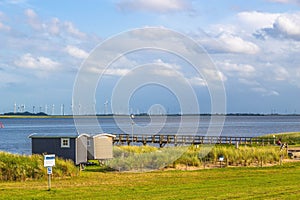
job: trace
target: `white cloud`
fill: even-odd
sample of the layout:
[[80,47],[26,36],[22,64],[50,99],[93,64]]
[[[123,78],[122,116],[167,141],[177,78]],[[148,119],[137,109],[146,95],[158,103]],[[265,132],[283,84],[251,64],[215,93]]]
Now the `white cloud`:
[[287,14],[282,14],[276,18],[275,22],[274,22],[272,27],[258,30],[257,35],[256,33],[257,36],[266,39],[268,35],[269,36],[276,38],[285,38],[297,40],[300,40],[300,13],[298,12],[299,13]]
[[281,14],[273,13],[266,13],[254,11],[249,11],[251,12],[241,12],[237,14],[238,21],[240,22],[239,24],[248,29],[251,29],[251,31],[255,31],[259,29],[272,27],[275,21],[280,15]]
[[0,30],[8,31],[11,30],[11,27],[4,24],[0,22]]
[[71,45],[68,45],[64,50],[70,55],[76,58],[83,59],[87,58],[89,54],[85,51],[81,49]]
[[243,78],[239,78],[238,81],[243,84],[245,85],[252,86],[260,86],[260,82],[259,84],[256,80],[250,80]]
[[203,69],[202,73],[203,72],[204,73],[203,76],[204,76],[206,80],[215,80],[224,82],[227,81],[227,78],[221,71],[212,69]]
[[278,96],[280,95],[277,91],[273,90],[269,90],[265,88],[261,87],[255,87],[251,89],[252,91],[257,92],[262,94],[262,96]]
[[222,34],[218,39],[219,42],[221,43],[225,50],[226,50],[229,52],[238,53],[255,54],[259,52],[259,47],[255,44],[251,42],[243,40],[241,37],[236,36],[228,34]]
[[91,67],[87,70],[89,71],[87,72],[94,73],[104,76],[125,76],[126,74],[130,73],[130,69],[113,68],[104,69],[104,68],[95,67]]
[[221,69],[227,74],[230,76],[237,77],[235,76],[244,77],[248,77],[255,76],[256,72],[256,70],[252,65],[248,64],[239,64],[231,63],[231,62],[227,60],[228,61],[220,62],[216,62],[217,66]]
[[158,76],[171,77],[178,77],[179,73],[181,75],[183,75],[176,70],[171,68],[165,67],[159,69],[155,68],[156,69],[152,72]]
[[262,86],[263,85],[255,80],[250,80],[242,78],[241,78],[237,80],[239,81],[238,82],[243,84],[247,86],[249,86],[249,88],[250,90],[260,94],[260,95],[265,96],[277,96],[281,95],[276,91],[271,89],[268,89]]
[[49,58],[41,56],[39,57],[33,57],[30,53],[26,53],[28,54],[25,54],[18,60],[14,62],[15,65],[24,68],[37,70],[46,71],[52,71],[57,69],[60,65],[59,63],[54,61]]
[[[119,60],[111,65],[106,69],[102,68],[101,66],[89,67],[89,72],[101,74],[107,76],[118,76],[133,75],[137,75],[134,73],[141,73],[140,77],[147,76],[151,76],[165,79],[170,80],[175,80],[184,81],[188,82],[192,85],[197,86],[208,86],[205,80],[199,77],[194,76],[194,73],[192,76],[184,71],[183,67],[175,63],[166,62],[161,59],[157,59],[149,61],[145,63],[138,63],[137,61],[129,59],[125,56],[121,56]],[[204,72],[206,73],[206,78],[211,78],[214,80],[227,80],[221,72],[212,70],[208,70]],[[140,71],[141,67],[144,69]],[[177,83],[180,84],[182,83]]]
[[165,67],[168,68],[175,70],[181,70],[181,68],[178,64],[174,63],[170,63],[164,62],[164,61],[160,59],[157,59],[152,62],[155,64],[160,65]]
[[104,75],[115,76],[123,76],[129,73],[131,71],[128,69],[112,69],[110,68],[104,71]]
[[40,22],[39,18],[35,11],[31,9],[26,9],[24,12],[25,16],[27,17],[27,21],[28,23],[33,29],[38,30],[42,30],[44,25]]
[[207,82],[203,79],[199,77],[192,77],[187,80],[191,83],[190,84],[197,86],[207,86]]
[[74,26],[72,22],[70,22],[66,21],[65,23],[64,21],[64,27],[66,28],[67,32],[71,34],[80,38],[84,38],[86,35],[86,34],[80,31]]
[[54,35],[55,35],[59,34],[61,29],[60,24],[60,20],[57,18],[53,18],[49,24],[48,27],[49,32]]
[[289,73],[285,68],[281,67],[278,67],[274,68],[272,75],[273,74],[274,74],[273,78],[278,81],[283,81],[288,79],[289,77]]
[[256,44],[252,34],[248,35],[242,32],[240,32],[241,28],[233,25],[222,25],[218,24],[216,25],[212,25],[208,31],[199,31],[191,35],[192,37],[207,49],[209,53],[223,53],[246,54],[256,54],[260,52],[260,47]]
[[174,12],[183,11],[187,11],[191,9],[191,7],[188,1],[184,0],[121,0],[117,3],[117,7],[121,10],[126,11],[143,11],[161,13]]
[[296,37],[300,39],[300,13],[296,13],[298,14],[286,15],[284,15],[277,18],[276,22],[274,24],[274,28],[281,32],[282,33],[287,35],[288,36],[292,37]]
[[22,4],[26,3],[27,0],[5,0],[5,3],[14,4]]
[[37,18],[38,17],[36,13],[34,13],[36,12],[31,9],[26,9],[25,11],[25,15],[30,18]]
[[85,39],[86,35],[86,34],[80,31],[76,28],[72,22],[66,21],[61,22],[58,18],[53,18],[49,21],[42,21],[38,15],[34,10],[30,9],[25,9],[24,13],[27,18],[27,22],[34,30],[39,31],[43,33],[54,35],[62,35],[66,33],[65,35],[67,35],[81,39]]
[[267,0],[270,2],[280,3],[287,4],[300,4],[300,0]]

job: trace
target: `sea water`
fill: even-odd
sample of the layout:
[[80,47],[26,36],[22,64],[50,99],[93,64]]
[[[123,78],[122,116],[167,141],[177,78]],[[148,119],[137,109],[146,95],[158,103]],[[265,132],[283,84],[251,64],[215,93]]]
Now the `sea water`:
[[290,132],[300,132],[300,116],[275,116],[226,116],[224,126],[222,123],[216,124],[211,124],[211,116],[185,116],[184,121],[182,116],[153,116],[150,118],[146,116],[137,116],[132,120],[128,117],[123,116],[121,117],[100,117],[96,119],[97,123],[95,123],[95,119],[87,118],[79,118],[74,122],[73,118],[0,118],[5,128],[0,128],[0,151],[5,151],[20,154],[31,154],[31,140],[27,137],[33,133],[83,133],[96,134],[102,132],[116,134],[124,133],[129,134],[144,134],[148,135],[159,134],[193,134],[206,135],[209,126],[217,126],[222,128],[222,132],[216,132],[214,135],[252,137],[271,133]]

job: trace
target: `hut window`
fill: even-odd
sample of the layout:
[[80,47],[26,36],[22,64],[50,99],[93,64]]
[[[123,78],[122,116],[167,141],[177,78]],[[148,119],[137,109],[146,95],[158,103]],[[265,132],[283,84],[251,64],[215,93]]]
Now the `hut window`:
[[91,145],[91,141],[89,140],[87,140],[87,146],[90,147]]
[[61,147],[64,148],[69,148],[70,146],[70,139],[68,138],[61,138]]

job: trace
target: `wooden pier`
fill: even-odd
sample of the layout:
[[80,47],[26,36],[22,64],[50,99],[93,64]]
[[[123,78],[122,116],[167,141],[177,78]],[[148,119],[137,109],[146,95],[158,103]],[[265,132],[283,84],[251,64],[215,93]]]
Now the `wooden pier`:
[[132,143],[139,143],[144,145],[151,144],[158,144],[161,148],[168,144],[176,146],[181,145],[188,145],[211,144],[251,144],[266,145],[271,144],[275,144],[274,138],[270,138],[248,137],[224,136],[212,136],[190,135],[164,135],[160,134],[152,135],[147,135],[139,134],[141,135],[119,134],[114,134],[115,136],[113,143],[117,145],[129,145]]

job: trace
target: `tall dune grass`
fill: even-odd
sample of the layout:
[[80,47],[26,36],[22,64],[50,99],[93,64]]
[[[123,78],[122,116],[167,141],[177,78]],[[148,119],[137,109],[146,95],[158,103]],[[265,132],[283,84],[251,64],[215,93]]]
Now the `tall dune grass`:
[[225,159],[221,162],[226,166],[262,166],[268,164],[274,164],[279,163],[281,158],[288,156],[285,150],[281,151],[279,146],[241,146],[237,149],[231,145],[217,145],[213,147],[206,145],[199,145],[201,146],[179,147],[160,148],[145,146],[126,146],[114,147],[114,159],[109,162],[109,166],[120,171],[128,171],[137,170],[139,171],[147,169],[158,169],[166,167],[175,167],[178,165],[193,166],[198,167],[207,164],[219,164],[219,159],[221,156]]
[[147,146],[119,146],[121,147],[114,146],[114,159],[110,160],[108,166],[114,169],[120,171],[144,171],[160,169],[166,166],[173,165],[173,161],[178,159],[186,150],[186,147],[170,148],[162,148],[160,149],[155,147]]
[[[47,175],[46,170],[43,164],[43,156],[39,155],[34,155],[30,156],[24,155],[17,155],[4,152],[0,152],[0,181],[24,181],[28,179],[41,179]],[[67,161],[57,158],[56,161],[56,166],[53,167],[53,177],[58,177],[73,176],[77,174],[77,169],[72,161]]]
[[185,156],[185,154],[189,154],[190,162],[191,164],[194,157],[198,155],[201,161],[204,161],[216,164],[219,162],[219,158],[222,157],[225,159],[221,162],[224,162],[226,166],[243,166],[256,165],[261,166],[270,163],[270,164],[279,163],[281,158],[287,157],[287,154],[285,150],[280,150],[280,147],[276,146],[240,146],[237,150],[234,146],[226,145],[217,145],[212,148],[211,152],[201,158],[200,153],[202,150],[203,146],[195,151],[195,147],[191,146],[187,152],[182,156]]

